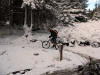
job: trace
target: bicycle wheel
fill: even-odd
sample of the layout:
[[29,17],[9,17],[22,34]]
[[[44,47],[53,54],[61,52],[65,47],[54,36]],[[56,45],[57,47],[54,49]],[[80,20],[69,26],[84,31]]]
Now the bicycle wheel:
[[92,47],[97,48],[99,47],[99,43],[97,42],[93,42],[91,45]]
[[42,43],[42,47],[48,49],[50,46],[50,42],[48,41],[43,41]]

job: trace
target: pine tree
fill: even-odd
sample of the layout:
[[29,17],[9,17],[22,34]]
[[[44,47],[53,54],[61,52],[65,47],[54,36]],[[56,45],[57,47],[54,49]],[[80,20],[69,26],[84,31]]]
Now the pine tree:
[[92,15],[91,19],[96,20],[100,19],[100,4],[97,4],[96,2],[95,7],[95,8],[92,12],[91,17]]

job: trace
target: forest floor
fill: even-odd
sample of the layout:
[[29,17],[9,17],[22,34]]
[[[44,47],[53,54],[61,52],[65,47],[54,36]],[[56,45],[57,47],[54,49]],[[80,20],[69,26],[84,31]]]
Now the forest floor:
[[[97,60],[99,60],[100,58],[100,48],[94,48],[90,46],[82,47],[84,46],[78,46],[77,43],[74,47],[70,47],[64,46],[63,53],[63,60],[61,61],[59,61],[59,50],[56,50],[53,48],[46,49],[42,48],[42,45],[41,40],[48,40],[48,36],[51,34],[40,32],[34,32],[33,36],[29,38],[35,39],[39,40],[34,42],[29,42],[29,39],[27,39],[23,36],[22,32],[21,35],[18,31],[18,34],[16,33],[9,35],[5,36],[3,32],[5,31],[3,29],[0,35],[0,75],[35,75],[49,75],[54,72],[56,71],[60,72],[60,70],[70,71],[79,66],[79,65],[83,65],[87,63],[89,60],[88,58],[89,56]],[[95,34],[97,36],[100,36],[100,33],[97,33],[100,31],[99,24],[100,21],[93,21],[95,22],[81,23],[76,24],[76,28],[69,27],[69,31],[68,33],[68,28],[64,27],[60,29],[59,28],[61,27],[55,28],[59,30],[59,36],[63,38],[69,38],[66,36],[70,36],[68,34],[74,34],[73,37],[78,40],[78,39],[81,40],[80,36],[81,37],[91,39],[90,37]],[[65,75],[60,73],[56,75]],[[70,30],[74,29],[73,32]],[[78,25],[82,25],[83,26],[78,26]],[[97,27],[97,31],[95,31],[96,29]],[[84,35],[80,35],[80,33],[82,34]],[[71,38],[72,35],[69,37]],[[95,40],[97,40],[96,37]],[[93,32],[94,34],[92,34]],[[89,26],[90,25],[92,26]],[[90,27],[87,27],[88,26]],[[89,31],[90,30],[92,31]],[[84,31],[86,32],[83,32]],[[90,35],[87,35],[88,34]]]

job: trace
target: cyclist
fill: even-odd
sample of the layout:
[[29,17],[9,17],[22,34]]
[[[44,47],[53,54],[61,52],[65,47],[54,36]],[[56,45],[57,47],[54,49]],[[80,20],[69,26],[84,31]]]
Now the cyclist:
[[53,47],[57,46],[56,45],[56,41],[58,32],[55,30],[51,30],[53,29],[48,28],[48,31],[52,34],[48,37],[51,38],[51,41],[53,44],[52,48]]

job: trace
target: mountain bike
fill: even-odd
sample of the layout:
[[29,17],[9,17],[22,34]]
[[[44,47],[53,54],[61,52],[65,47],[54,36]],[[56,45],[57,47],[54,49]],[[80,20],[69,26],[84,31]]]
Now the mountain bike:
[[[49,40],[43,41],[42,42],[42,47],[46,49],[47,49],[53,46],[53,44],[51,40],[51,37]],[[57,40],[56,42],[57,42],[55,46],[53,47],[56,49],[57,49],[59,48]]]

